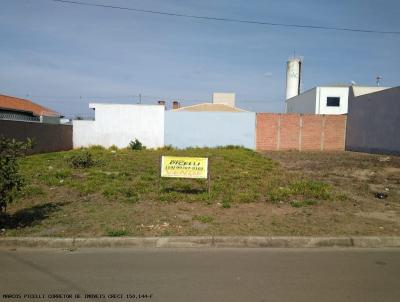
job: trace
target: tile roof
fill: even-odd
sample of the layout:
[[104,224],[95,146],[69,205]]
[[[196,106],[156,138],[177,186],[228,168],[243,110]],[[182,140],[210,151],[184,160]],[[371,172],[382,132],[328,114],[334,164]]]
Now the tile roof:
[[35,103],[29,100],[4,95],[0,95],[0,108],[3,109],[18,111],[29,112],[37,116],[41,116],[60,117],[60,114],[52,110]]
[[191,106],[181,107],[177,109],[173,109],[172,111],[190,111],[199,112],[203,111],[214,112],[221,112],[219,111],[228,112],[245,112],[247,111],[236,107],[232,107],[224,104],[202,103],[200,104],[193,105]]

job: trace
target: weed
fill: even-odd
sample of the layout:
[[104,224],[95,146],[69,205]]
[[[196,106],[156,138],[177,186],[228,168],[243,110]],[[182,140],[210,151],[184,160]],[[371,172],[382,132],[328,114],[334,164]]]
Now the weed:
[[134,139],[136,140],[130,142],[129,145],[130,149],[135,150],[142,150],[147,148],[137,139]]
[[92,154],[87,151],[84,151],[84,152],[73,155],[69,160],[70,165],[74,168],[88,168],[93,166],[95,162],[94,161],[92,157]]
[[303,195],[301,196],[316,198],[326,200],[326,199],[330,199],[331,195],[331,189],[329,185],[321,182],[306,180],[308,181],[300,181],[290,184],[290,190],[293,194],[294,195]]
[[290,202],[290,204],[292,207],[297,208],[309,206],[316,205],[317,203],[316,201],[312,200],[308,200],[298,201],[294,200]]
[[203,223],[211,223],[213,220],[213,218],[209,216],[196,215],[191,219],[199,221]]
[[34,185],[29,185],[25,187],[24,187],[21,192],[21,196],[25,197],[30,198],[38,196],[42,196],[46,194],[41,187]]
[[96,150],[105,150],[105,147],[101,145],[92,145],[87,149],[95,151]]
[[106,231],[106,235],[112,237],[119,237],[128,235],[130,233],[127,230],[123,229],[121,230],[108,230]]
[[290,189],[286,187],[277,187],[279,188],[274,188],[270,190],[267,194],[272,203],[276,203],[284,200],[290,196]]
[[157,149],[157,150],[162,151],[169,151],[177,149],[175,148],[171,145],[166,145],[162,147]]
[[222,207],[225,208],[230,208],[231,207],[231,203],[227,200],[224,200],[222,203]]
[[344,193],[339,193],[337,196],[337,198],[341,201],[346,201],[350,199],[348,195]]

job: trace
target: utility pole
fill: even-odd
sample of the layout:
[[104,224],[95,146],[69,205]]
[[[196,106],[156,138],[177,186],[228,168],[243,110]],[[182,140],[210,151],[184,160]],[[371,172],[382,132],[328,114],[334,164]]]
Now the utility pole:
[[376,78],[376,84],[379,88],[380,84],[380,80],[382,79],[382,77],[378,75]]

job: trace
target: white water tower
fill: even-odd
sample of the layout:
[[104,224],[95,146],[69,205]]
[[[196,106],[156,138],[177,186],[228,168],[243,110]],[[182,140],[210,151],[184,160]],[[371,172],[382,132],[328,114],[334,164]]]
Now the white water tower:
[[294,57],[289,58],[288,63],[287,61],[286,82],[286,100],[291,98],[300,94],[301,74],[302,63],[302,59],[299,57],[294,56]]

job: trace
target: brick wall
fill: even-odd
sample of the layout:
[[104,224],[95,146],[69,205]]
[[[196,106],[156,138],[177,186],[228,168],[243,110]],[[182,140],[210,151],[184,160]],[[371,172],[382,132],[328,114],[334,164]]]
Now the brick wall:
[[256,150],[310,150],[344,150],[345,144],[346,115],[323,115],[301,114],[285,114],[263,113],[257,113],[256,118]]

